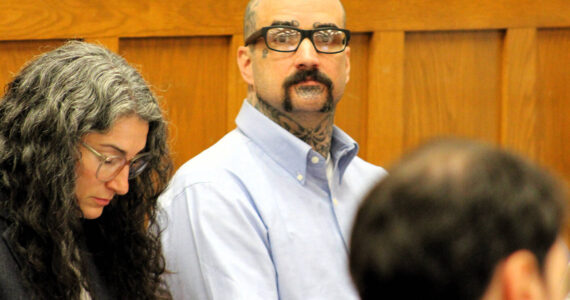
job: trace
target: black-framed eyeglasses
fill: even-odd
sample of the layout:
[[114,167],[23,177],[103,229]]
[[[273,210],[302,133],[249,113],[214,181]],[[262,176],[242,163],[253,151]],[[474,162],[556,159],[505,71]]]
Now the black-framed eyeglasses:
[[301,43],[305,38],[309,38],[317,52],[330,54],[339,53],[345,50],[350,38],[350,30],[333,27],[326,27],[309,30],[305,30],[294,27],[281,25],[263,27],[249,36],[245,42],[245,46],[252,44],[262,37],[264,38],[266,46],[271,50],[281,52],[295,52]]
[[96,172],[96,178],[104,182],[108,182],[115,178],[126,165],[129,165],[129,174],[128,178],[131,179],[141,174],[143,170],[147,167],[151,157],[150,153],[142,153],[137,155],[128,161],[124,155],[112,156],[107,156],[100,153],[92,147],[82,141],[81,144],[83,146],[97,157],[99,161],[99,165]]

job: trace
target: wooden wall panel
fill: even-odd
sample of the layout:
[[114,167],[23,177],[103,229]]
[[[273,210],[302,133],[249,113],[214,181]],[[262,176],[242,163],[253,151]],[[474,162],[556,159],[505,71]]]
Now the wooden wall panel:
[[35,56],[55,48],[64,43],[60,40],[41,40],[39,41],[0,41],[0,95],[3,95],[5,90],[6,84],[10,82],[13,78],[22,68],[26,62]]
[[404,129],[403,137],[405,148],[410,148],[431,137],[445,135],[453,135],[485,140],[495,142],[499,142],[500,90],[501,58],[503,37],[502,31],[470,31],[466,32],[451,32],[407,33],[405,43],[404,107],[403,111]]
[[138,39],[120,39],[120,53],[130,62],[139,66],[143,75],[152,85],[155,92],[164,99],[163,103],[170,123],[171,144],[176,167],[214,143],[226,133],[227,93],[227,87],[228,59],[222,59],[228,56],[229,37],[197,37],[195,38],[160,38]]
[[537,115],[539,102],[537,102],[536,91],[537,65],[537,44],[535,28],[517,28],[507,30],[503,55],[501,127],[501,144],[510,149],[521,153],[536,160],[540,146],[536,139],[541,135],[539,131],[540,121]]
[[83,40],[86,42],[91,43],[103,46],[112,51],[116,53],[120,52],[119,51],[119,37],[94,37],[92,38],[87,38]]
[[119,1],[99,0],[47,0],[43,1],[33,0],[1,0],[0,5],[0,39],[9,40],[36,39],[47,39],[77,37],[87,38],[114,37],[190,36],[203,35],[229,35],[241,32],[243,12],[248,0],[225,0],[207,1],[185,0],[123,0]]
[[544,1],[528,0],[524,1],[518,0],[464,0],[442,1],[418,0],[342,0],[347,14],[347,26],[357,31],[415,31],[496,29],[512,27],[560,27],[570,25],[570,5],[568,0],[550,0]]
[[360,144],[359,156],[366,157],[367,143],[366,136],[368,95],[367,91],[368,87],[368,61],[369,35],[365,34],[356,34],[351,37],[350,47],[351,49],[350,57],[351,63],[350,78],[343,97],[337,106],[335,117],[335,124],[348,134]]
[[405,33],[400,31],[392,32],[374,32],[370,45],[371,56],[369,63],[369,87],[367,135],[368,149],[366,158],[371,162],[379,165],[386,166],[399,157],[403,151],[404,121],[404,49]]
[[[80,37],[86,38],[99,37],[116,37],[188,36],[207,35],[230,35],[241,33],[243,13],[247,0],[123,0],[119,1],[99,0],[1,0],[0,5],[0,40],[45,39]],[[364,32],[395,30],[402,31],[433,30],[458,30],[492,28],[525,27],[567,27],[570,23],[570,6],[567,0],[528,1],[512,0],[465,0],[443,1],[417,0],[343,0],[347,15],[347,25],[355,31]]]
[[566,179],[566,182],[570,184],[570,28],[565,29],[559,29],[539,30],[537,35],[538,45],[538,72],[537,91],[539,103],[536,107],[539,127],[539,133],[535,141],[539,146],[540,151],[537,158],[546,165],[552,168]]

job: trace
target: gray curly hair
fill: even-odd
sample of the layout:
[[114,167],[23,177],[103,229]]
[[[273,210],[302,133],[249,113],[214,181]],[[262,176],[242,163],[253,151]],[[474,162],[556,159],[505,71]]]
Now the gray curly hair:
[[[98,266],[109,284],[124,298],[147,299],[165,293],[160,276],[164,271],[164,260],[161,253],[157,230],[146,230],[145,221],[155,226],[154,221],[157,197],[164,190],[172,172],[172,165],[167,144],[167,126],[156,98],[140,74],[121,57],[102,47],[78,41],[72,41],[34,59],[8,84],[5,95],[0,103],[0,197],[0,207],[10,224],[10,237],[16,245],[16,251],[25,261],[24,274],[29,284],[40,298],[78,298],[81,285],[89,289],[84,278],[74,270],[86,271],[80,259],[76,257],[79,241],[88,234],[87,242],[97,241],[103,256]],[[119,196],[87,230],[75,197],[76,166],[80,158],[78,144],[82,137],[91,132],[105,133],[119,118],[135,114],[150,124],[145,150],[151,153],[153,158],[145,171],[138,177],[130,181],[130,191],[125,195]],[[36,286],[38,278],[42,278],[42,286]]]

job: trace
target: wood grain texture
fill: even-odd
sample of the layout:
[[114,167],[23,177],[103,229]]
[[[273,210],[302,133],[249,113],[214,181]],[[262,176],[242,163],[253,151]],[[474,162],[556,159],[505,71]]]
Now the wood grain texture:
[[410,33],[406,35],[404,102],[404,149],[413,147],[431,137],[452,135],[484,140],[496,143],[499,141],[500,107],[500,88],[501,58],[503,35],[501,31],[471,31],[469,32],[448,32]]
[[538,103],[537,108],[538,119],[537,137],[535,141],[539,146],[538,159],[564,178],[570,186],[570,29],[539,30],[537,35],[538,45],[538,59],[537,92]]
[[[242,17],[247,0],[222,0],[210,1],[182,0],[123,0],[119,1],[99,0],[86,1],[82,0],[2,0],[0,4],[0,40],[51,39],[71,38],[114,37],[196,36],[201,35],[230,35],[242,33]],[[348,27],[357,32],[365,32],[395,30],[412,31],[423,30],[453,30],[528,27],[570,27],[570,5],[568,0],[551,0],[545,1],[523,0],[465,0],[443,1],[413,0],[344,0]]]
[[80,0],[48,0],[44,1],[30,0],[2,0],[0,4],[0,40],[71,38],[116,37],[183,36],[234,34],[241,32],[243,13],[247,0],[191,1],[185,0],[123,0],[119,1],[97,0],[88,1]]
[[501,119],[501,144],[507,148],[519,152],[532,159],[537,159],[540,144],[536,142],[540,135],[538,131],[539,121],[539,112],[536,94],[537,60],[536,28],[517,28],[507,30],[503,54],[502,102]]
[[92,37],[94,38],[90,38],[84,39],[84,41],[90,43],[103,46],[104,47],[116,53],[120,52],[119,51],[119,38],[117,37],[102,37],[104,38],[98,37]]
[[6,84],[10,82],[17,73],[23,68],[24,64],[36,56],[42,53],[56,48],[64,43],[64,41],[58,40],[45,40],[41,41],[8,41],[0,42],[0,95],[4,95]]
[[228,70],[227,59],[219,59],[227,57],[229,39],[225,37],[201,37],[197,38],[130,39],[120,40],[120,53],[130,62],[140,66],[143,76],[152,84],[154,91],[163,99],[163,106],[170,121],[171,146],[176,168],[180,165],[203,150],[212,145],[226,133],[227,95],[227,76]]
[[404,103],[404,59],[405,47],[404,43],[405,33],[397,30],[396,32],[374,32],[370,44],[369,79],[368,119],[367,134],[368,146],[367,157],[370,162],[386,167],[399,157],[403,151],[404,121],[403,117]]
[[417,0],[355,0],[349,1],[343,0],[347,16],[347,26],[353,30],[364,31],[405,30],[403,31],[439,30],[495,29],[513,27],[556,27],[569,26],[570,18],[570,2],[566,0],[551,0],[545,1],[523,0],[479,0],[475,1],[467,0],[441,1]]
[[358,142],[360,147],[358,155],[361,157],[366,157],[367,145],[366,128],[367,124],[368,80],[368,65],[369,35],[365,34],[357,34],[351,37],[350,46],[350,60],[351,64],[350,77],[349,81],[346,87],[344,95],[337,105],[335,116],[335,124],[351,136],[354,140]]

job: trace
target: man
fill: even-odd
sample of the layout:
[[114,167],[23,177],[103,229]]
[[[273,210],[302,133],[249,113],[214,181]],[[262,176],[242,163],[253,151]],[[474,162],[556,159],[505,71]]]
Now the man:
[[244,21],[245,46],[238,48],[238,62],[243,78],[249,84],[248,95],[236,120],[237,127],[216,144],[182,166],[175,176],[168,191],[162,197],[166,226],[163,239],[167,268],[174,273],[167,279],[174,298],[183,299],[357,299],[357,294],[348,275],[347,240],[359,200],[386,172],[356,157],[358,147],[355,141],[333,125],[336,105],[342,96],[349,77],[349,32],[344,29],[345,17],[342,5],[338,0],[254,0],[247,5]]
[[542,170],[504,151],[484,145],[466,141],[442,141],[429,144],[412,153],[390,171],[391,175],[384,180],[368,195],[358,213],[351,241],[350,265],[353,277],[363,300],[374,299],[542,299],[561,300],[567,294],[565,276],[568,261],[566,249],[561,237],[565,216],[565,198],[560,186]]

